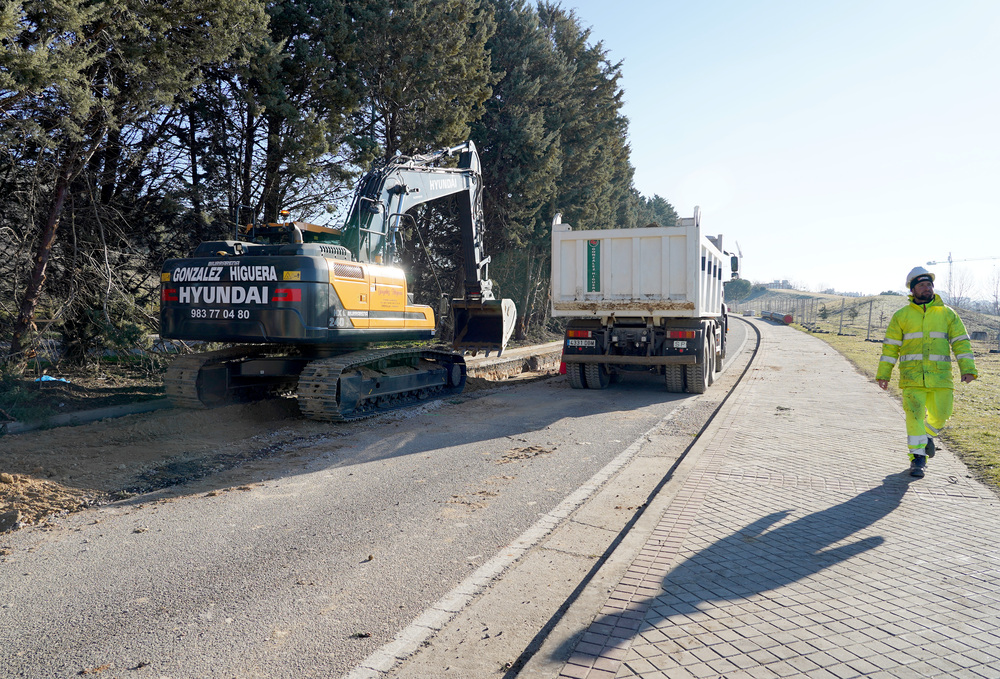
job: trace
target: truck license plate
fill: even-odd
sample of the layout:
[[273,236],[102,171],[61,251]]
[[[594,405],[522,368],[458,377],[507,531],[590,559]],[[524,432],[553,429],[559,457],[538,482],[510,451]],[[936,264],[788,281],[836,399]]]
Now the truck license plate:
[[570,339],[566,341],[568,347],[596,347],[596,340],[592,339]]
[[673,343],[673,347],[676,349],[686,349],[687,347],[687,341],[681,340],[675,340]]

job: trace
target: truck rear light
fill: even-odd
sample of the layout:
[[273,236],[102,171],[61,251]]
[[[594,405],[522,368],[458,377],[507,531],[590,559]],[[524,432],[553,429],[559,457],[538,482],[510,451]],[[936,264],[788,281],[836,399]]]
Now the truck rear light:
[[694,331],[684,330],[686,331],[669,331],[666,336],[671,339],[695,339],[698,332]]
[[588,330],[567,330],[566,335],[569,338],[592,338],[592,331]]

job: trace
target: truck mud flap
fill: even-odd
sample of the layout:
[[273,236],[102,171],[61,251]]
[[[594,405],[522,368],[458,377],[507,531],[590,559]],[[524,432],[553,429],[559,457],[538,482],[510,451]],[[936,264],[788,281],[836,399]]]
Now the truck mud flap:
[[456,351],[469,352],[474,355],[480,351],[484,351],[488,354],[494,351],[501,355],[514,330],[516,318],[516,307],[511,299],[476,301],[461,299],[453,299],[451,305],[455,331],[453,347]]

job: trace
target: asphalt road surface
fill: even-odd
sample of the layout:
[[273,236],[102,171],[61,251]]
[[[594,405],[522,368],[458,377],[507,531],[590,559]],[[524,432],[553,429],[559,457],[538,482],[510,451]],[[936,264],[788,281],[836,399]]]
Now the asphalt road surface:
[[[329,677],[349,674],[486,564],[501,558],[511,545],[572,496],[586,503],[588,484],[614,461],[631,457],[654,431],[666,437],[676,458],[726,391],[725,379],[702,396],[666,393],[661,378],[636,374],[604,391],[572,390],[564,376],[510,384],[398,414],[347,425],[332,425],[320,435],[303,436],[237,485],[227,486],[217,479],[59,518],[50,526],[25,529],[4,538],[6,557],[0,567],[0,676],[46,678],[92,675],[103,677]],[[648,480],[618,494],[607,511],[627,522],[657,479],[653,473]],[[549,589],[553,574],[511,568],[533,588]],[[527,619],[502,652],[508,658],[535,633]],[[586,546],[591,562],[613,537],[613,531],[600,530],[608,535]],[[741,347],[747,326],[736,321],[730,330],[730,347]],[[537,620],[546,621],[553,612],[546,607],[535,612]],[[577,575],[559,573],[568,588]],[[422,663],[446,662],[424,654]],[[451,626],[441,633],[468,634]],[[730,352],[729,374],[737,361]],[[489,587],[503,582],[502,572]]]

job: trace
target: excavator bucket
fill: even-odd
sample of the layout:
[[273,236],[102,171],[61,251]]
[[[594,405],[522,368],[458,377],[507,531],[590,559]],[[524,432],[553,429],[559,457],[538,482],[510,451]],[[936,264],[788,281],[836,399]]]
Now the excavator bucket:
[[500,356],[513,332],[516,319],[516,309],[512,299],[490,300],[485,301],[479,300],[453,299],[451,303],[455,331],[453,348],[458,351],[469,352],[474,355],[480,351],[485,351],[487,355],[494,350]]

